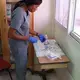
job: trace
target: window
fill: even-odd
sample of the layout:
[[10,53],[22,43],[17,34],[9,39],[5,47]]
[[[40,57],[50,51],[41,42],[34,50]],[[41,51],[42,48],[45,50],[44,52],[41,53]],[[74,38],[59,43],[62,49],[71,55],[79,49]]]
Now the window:
[[56,0],[56,14],[55,19],[62,25],[66,28],[67,28],[68,20],[69,7],[69,0]]
[[73,32],[74,32],[78,35],[80,36],[80,0],[77,0],[76,3],[75,16],[74,23],[74,27]]
[[69,17],[69,21],[68,24],[69,22],[68,27],[68,33],[70,33],[73,38],[77,41],[80,42],[80,0],[71,0],[70,3]]

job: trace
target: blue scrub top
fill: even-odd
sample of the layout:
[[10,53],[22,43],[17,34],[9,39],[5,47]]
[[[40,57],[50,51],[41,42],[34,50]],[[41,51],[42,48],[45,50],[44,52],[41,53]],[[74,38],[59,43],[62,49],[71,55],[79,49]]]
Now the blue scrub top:
[[[11,27],[15,29],[16,29],[16,34],[19,35],[25,36],[29,36],[29,13],[27,16],[27,14],[23,8],[19,7],[17,8],[12,12],[11,23],[10,27]],[[21,48],[26,47],[28,46],[28,40],[25,41],[21,40],[17,40],[11,39],[9,40],[10,46],[15,47],[19,47],[17,48],[21,47],[19,48],[23,47]]]

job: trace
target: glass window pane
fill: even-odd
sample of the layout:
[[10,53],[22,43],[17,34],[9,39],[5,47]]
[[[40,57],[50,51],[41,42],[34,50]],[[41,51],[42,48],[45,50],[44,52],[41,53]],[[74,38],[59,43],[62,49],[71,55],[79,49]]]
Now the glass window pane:
[[64,1],[66,0],[56,0],[56,14],[55,19],[61,24],[65,27],[67,28],[68,18],[69,6],[69,0]]
[[79,36],[80,34],[80,0],[77,0],[76,5],[76,10],[75,17],[74,28],[74,32],[78,34]]

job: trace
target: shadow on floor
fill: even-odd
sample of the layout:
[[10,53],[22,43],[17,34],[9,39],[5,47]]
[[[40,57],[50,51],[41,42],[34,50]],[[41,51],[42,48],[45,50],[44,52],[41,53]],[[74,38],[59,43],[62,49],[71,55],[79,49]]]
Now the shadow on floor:
[[[41,77],[38,75],[32,75],[31,72],[27,71],[26,76],[26,80],[43,80],[42,77]],[[5,71],[1,72],[0,73],[0,80],[10,80],[9,74]],[[47,73],[47,77],[46,75],[47,79],[48,80],[59,80],[56,75],[56,73]],[[16,80],[16,75],[14,70],[11,70],[11,75],[12,73],[13,80]]]

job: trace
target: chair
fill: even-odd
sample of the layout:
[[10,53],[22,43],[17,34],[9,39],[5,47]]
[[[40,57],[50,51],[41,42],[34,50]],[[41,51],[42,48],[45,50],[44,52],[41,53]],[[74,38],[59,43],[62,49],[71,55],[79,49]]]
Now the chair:
[[6,70],[9,74],[11,80],[13,80],[10,72],[9,69],[11,66],[11,64],[1,58],[0,59],[0,70],[3,71],[1,70]]

